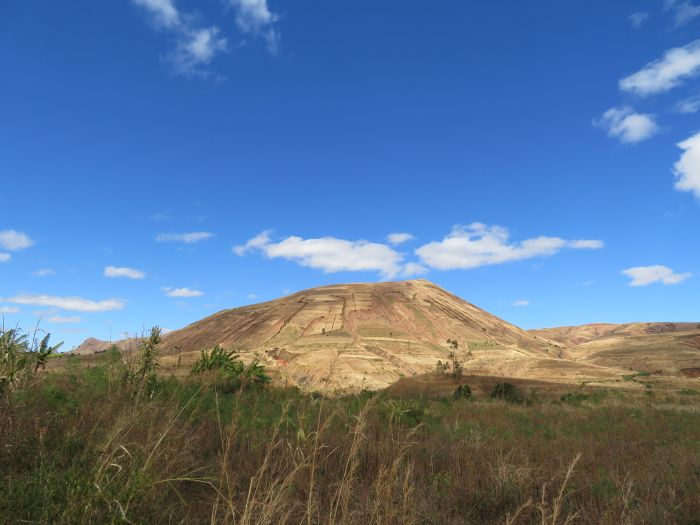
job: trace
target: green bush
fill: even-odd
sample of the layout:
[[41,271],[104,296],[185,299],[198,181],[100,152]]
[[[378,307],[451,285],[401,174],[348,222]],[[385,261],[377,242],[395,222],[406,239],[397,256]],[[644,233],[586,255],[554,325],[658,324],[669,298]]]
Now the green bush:
[[562,402],[574,405],[580,405],[584,401],[590,400],[590,395],[582,392],[569,392],[562,395],[560,399]]
[[225,390],[251,385],[256,386],[266,385],[271,379],[265,372],[264,367],[255,361],[247,366],[239,361],[239,357],[235,351],[227,351],[218,345],[210,350],[202,350],[200,356],[194,363],[192,367],[192,374],[215,373],[221,380],[218,386]]
[[471,398],[472,394],[472,390],[468,384],[463,384],[458,386],[455,390],[453,394],[454,399],[457,400],[463,399],[467,399]]
[[511,383],[505,382],[496,384],[490,393],[490,397],[494,399],[498,399],[509,402],[516,403],[521,403],[525,401],[525,399],[521,391]]

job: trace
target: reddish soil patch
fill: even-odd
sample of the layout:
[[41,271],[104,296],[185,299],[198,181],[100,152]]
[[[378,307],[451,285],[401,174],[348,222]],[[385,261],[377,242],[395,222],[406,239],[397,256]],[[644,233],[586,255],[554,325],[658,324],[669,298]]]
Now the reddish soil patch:
[[680,371],[685,377],[692,378],[696,378],[700,377],[700,368],[685,368],[680,370]]

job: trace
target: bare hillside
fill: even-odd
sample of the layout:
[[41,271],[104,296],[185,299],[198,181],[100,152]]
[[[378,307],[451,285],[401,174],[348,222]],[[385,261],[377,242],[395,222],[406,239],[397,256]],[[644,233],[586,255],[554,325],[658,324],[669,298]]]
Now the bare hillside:
[[245,359],[257,359],[277,371],[286,383],[306,388],[329,390],[385,387],[402,377],[433,371],[438,360],[446,360],[449,353],[447,339],[458,340],[459,354],[468,373],[572,382],[616,378],[620,371],[561,359],[561,349],[514,326],[425,280],[412,280],[390,283],[335,285],[306,290],[269,302],[223,311],[167,335],[164,346],[173,359],[186,363],[194,359],[199,350],[217,345],[240,350]]

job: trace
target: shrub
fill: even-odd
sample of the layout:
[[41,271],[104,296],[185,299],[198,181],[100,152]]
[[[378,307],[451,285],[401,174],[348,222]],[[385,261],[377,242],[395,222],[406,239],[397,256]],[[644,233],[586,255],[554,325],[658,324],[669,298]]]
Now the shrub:
[[138,401],[145,396],[149,397],[153,394],[156,383],[156,371],[159,365],[159,347],[161,340],[161,329],[158,327],[153,327],[150,332],[149,337],[143,337],[139,344],[139,353],[135,355],[128,354],[123,355],[126,370],[124,376],[124,383],[129,390],[132,398]]
[[589,395],[582,392],[568,392],[563,394],[560,399],[562,402],[574,405],[580,405],[584,401],[591,399]]
[[499,383],[495,385],[490,394],[490,398],[498,399],[514,403],[520,403],[524,402],[524,397],[518,388],[512,384],[507,382]]
[[458,386],[455,390],[453,394],[454,399],[457,400],[463,399],[467,399],[471,398],[472,394],[472,390],[468,384],[463,384]]
[[45,365],[48,360],[58,349],[62,343],[53,346],[49,346],[50,334],[46,334],[37,344],[35,336],[30,344],[27,334],[22,334],[18,328],[8,330],[0,330],[0,395],[14,388],[32,373],[32,367],[35,374],[39,368],[45,369]]
[[256,360],[246,367],[243,363],[239,361],[239,357],[235,351],[227,351],[218,345],[210,350],[202,350],[200,356],[195,362],[192,367],[192,374],[199,374],[207,372],[215,372],[222,380],[224,390],[241,386],[254,385],[264,385],[270,382],[271,378],[265,372],[264,368]]

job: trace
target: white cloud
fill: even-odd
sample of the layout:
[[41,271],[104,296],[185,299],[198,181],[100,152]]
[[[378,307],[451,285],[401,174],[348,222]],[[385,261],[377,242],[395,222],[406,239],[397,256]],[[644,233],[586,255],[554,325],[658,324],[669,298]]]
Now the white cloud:
[[258,295],[254,293],[250,293],[246,295],[247,299],[252,300],[257,299]]
[[529,300],[517,300],[512,303],[512,306],[519,307],[523,307],[531,305]]
[[668,267],[659,265],[653,266],[644,266],[629,268],[621,272],[632,279],[629,285],[633,287],[646,286],[656,282],[660,282],[666,285],[675,285],[692,277],[692,273],[686,273],[678,274]]
[[227,51],[228,47],[227,40],[220,36],[220,29],[212,25],[212,27],[189,30],[186,33],[180,40],[174,52],[169,55],[169,59],[176,71],[184,75],[203,74],[201,67],[210,63],[217,53]]
[[404,267],[401,273],[401,275],[405,277],[409,277],[426,274],[429,270],[428,268],[420,264],[412,262],[408,262]]
[[678,102],[675,106],[675,110],[680,113],[693,114],[700,110],[700,95],[695,95],[682,100]]
[[676,176],[675,188],[680,191],[688,191],[693,193],[700,200],[700,132],[677,144],[683,151],[680,158],[674,165],[674,172]]
[[606,129],[608,136],[616,138],[623,143],[636,143],[645,140],[649,138],[658,132],[658,126],[653,115],[635,113],[630,107],[615,107],[606,111],[600,119],[594,120],[594,125]]
[[0,247],[8,251],[15,251],[33,246],[34,241],[28,237],[25,233],[14,230],[5,230],[0,232]]
[[386,236],[389,243],[395,246],[409,241],[415,238],[411,233],[392,233]]
[[234,254],[243,255],[251,250],[259,250],[270,258],[282,258],[294,261],[303,266],[320,269],[327,273],[334,273],[342,271],[378,271],[385,277],[393,277],[401,273],[401,266],[402,256],[387,245],[360,240],[352,241],[330,237],[306,239],[296,236],[291,236],[277,243],[271,241],[269,231],[265,231],[241,246],[233,248]]
[[11,254],[5,253],[0,253],[0,262],[9,262],[11,259]]
[[665,92],[679,85],[685,80],[700,73],[700,40],[696,40],[685,46],[667,50],[661,58],[648,64],[639,71],[619,81],[620,89],[642,96]]
[[167,57],[175,72],[186,76],[199,75],[207,75],[203,67],[209,64],[217,54],[228,50],[228,41],[220,35],[220,30],[217,26],[205,27],[197,26],[192,15],[182,14],[177,8],[172,0],[132,0],[134,4],[146,10],[153,19],[156,29],[174,34],[176,38],[176,48]]
[[122,277],[132,279],[143,279],[146,274],[142,271],[133,268],[123,267],[108,266],[104,268],[104,276],[111,278],[118,278]]
[[604,246],[604,242],[601,240],[573,240],[568,242],[568,247],[576,249],[602,249]]
[[237,255],[242,256],[252,250],[263,247],[270,242],[271,238],[270,239],[271,230],[265,230],[256,236],[247,241],[244,245],[235,246],[232,251]]
[[21,308],[9,306],[0,306],[0,314],[14,314],[19,312]]
[[52,323],[61,324],[79,323],[82,322],[82,318],[75,316],[53,316],[48,318],[48,322]]
[[48,276],[55,275],[56,272],[53,269],[49,268],[43,268],[32,272],[32,275],[39,277],[44,277]]
[[240,30],[246,33],[258,35],[262,36],[266,40],[268,51],[273,54],[276,54],[279,46],[279,32],[275,29],[274,24],[279,17],[268,8],[267,0],[229,0],[230,5],[236,9],[236,23]]
[[188,233],[161,233],[156,236],[156,241],[161,242],[181,242],[189,244],[196,243],[213,237],[215,235],[210,232],[190,232]]
[[488,226],[478,222],[467,226],[458,225],[453,228],[452,232],[441,241],[435,241],[419,247],[415,252],[424,264],[432,268],[443,270],[458,269],[467,269],[538,257],[551,256],[565,248],[584,249],[597,249],[603,246],[602,241],[584,240],[567,241],[561,238],[540,236],[515,243],[510,242],[508,229],[498,226]]
[[204,293],[198,290],[190,289],[185,287],[181,288],[173,288],[167,287],[162,289],[162,290],[167,296],[177,298],[187,298],[200,297],[204,295]]
[[155,24],[159,27],[169,29],[178,27],[181,23],[181,18],[179,12],[175,6],[173,0],[132,0],[134,4],[147,10],[154,19]]
[[665,0],[665,9],[674,11],[675,22],[677,26],[685,25],[700,15],[700,5],[693,4],[688,0]]
[[100,301],[95,301],[77,297],[66,297],[43,295],[22,294],[16,296],[0,299],[0,301],[18,304],[54,307],[61,309],[70,311],[93,312],[102,312],[122,309],[125,305],[124,301],[117,299],[108,299]]
[[638,28],[642,26],[646,21],[649,17],[649,13],[645,12],[637,12],[630,14],[629,19],[633,25],[633,26]]

